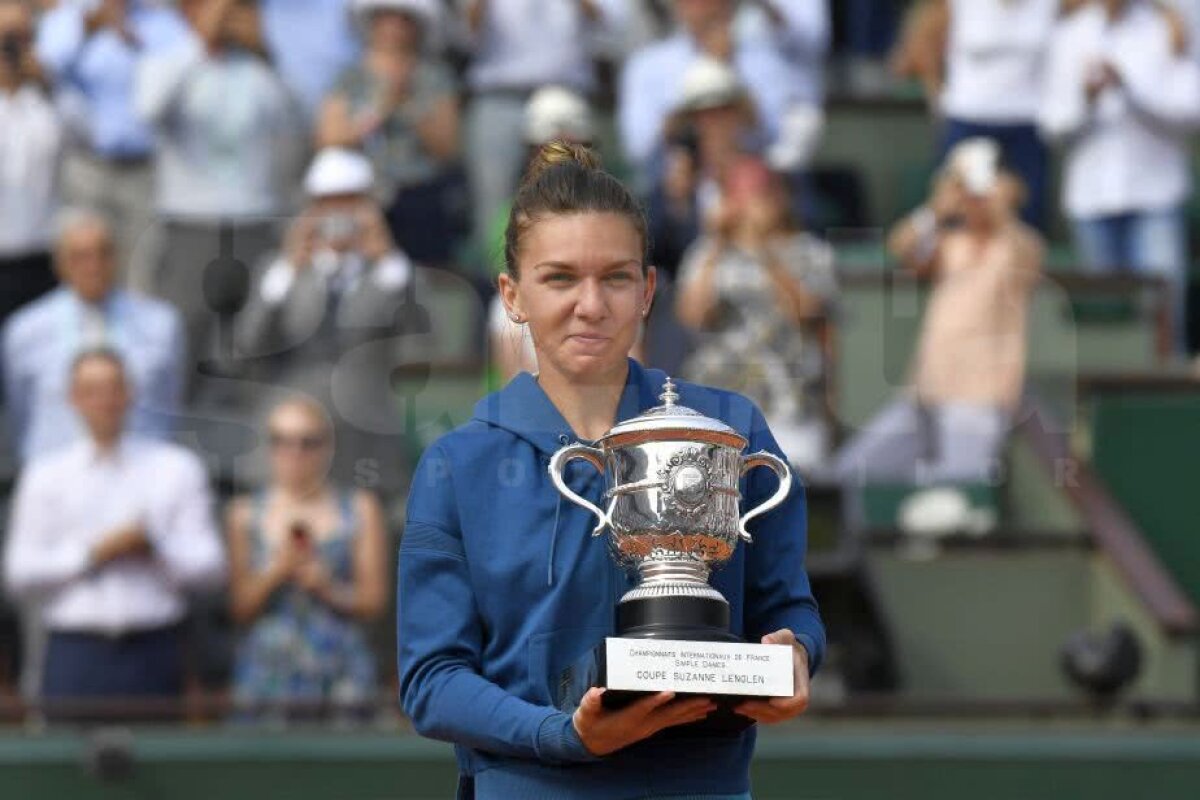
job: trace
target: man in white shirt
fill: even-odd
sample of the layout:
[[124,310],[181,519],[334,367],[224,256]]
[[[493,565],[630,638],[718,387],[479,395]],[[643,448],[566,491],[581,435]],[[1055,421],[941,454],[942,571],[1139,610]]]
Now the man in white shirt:
[[1150,0],[1094,0],[1059,24],[1052,42],[1039,120],[1043,134],[1066,145],[1062,203],[1072,223],[1079,252],[1088,267],[1099,270],[1131,270],[1167,278],[1172,293],[1177,350],[1184,351],[1184,284],[1187,260],[1184,208],[1192,192],[1188,137],[1200,124],[1200,65],[1180,48],[1174,27],[1162,6]]
[[[21,600],[37,603],[48,637],[41,692],[50,715],[109,717],[136,708],[137,699],[177,697],[183,680],[181,624],[187,612],[186,591],[219,585],[226,570],[205,469],[197,457],[178,446],[128,435],[123,422],[131,400],[123,364],[112,350],[91,350],[78,356],[71,368],[71,399],[89,434],[84,441],[33,460],[21,476],[15,493],[3,571],[8,591]],[[133,701],[120,708],[101,701]]]
[[54,288],[50,251],[52,220],[58,203],[57,180],[63,137],[61,124],[46,90],[43,73],[32,48],[33,27],[29,9],[24,3],[13,0],[0,0],[0,321],[16,308]]

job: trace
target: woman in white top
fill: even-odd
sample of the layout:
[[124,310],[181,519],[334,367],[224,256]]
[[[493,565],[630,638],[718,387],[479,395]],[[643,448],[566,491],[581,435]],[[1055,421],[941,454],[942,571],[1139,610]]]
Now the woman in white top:
[[1184,207],[1192,191],[1187,137],[1200,123],[1200,65],[1187,56],[1188,48],[1179,18],[1152,0],[1095,0],[1062,22],[1054,34],[1039,122],[1045,135],[1066,145],[1062,200],[1084,262],[1093,269],[1126,269],[1165,276],[1173,287],[1177,348],[1183,350],[1183,285],[1187,261]]

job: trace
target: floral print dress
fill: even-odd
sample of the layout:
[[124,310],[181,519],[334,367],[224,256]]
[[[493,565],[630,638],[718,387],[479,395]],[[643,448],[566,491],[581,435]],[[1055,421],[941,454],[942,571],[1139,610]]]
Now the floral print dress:
[[[322,706],[339,707],[356,706],[371,699],[377,686],[376,663],[365,633],[358,623],[295,586],[287,585],[275,592],[266,611],[256,621],[239,644],[234,672],[234,699],[239,710],[259,712],[293,703],[315,711]],[[335,581],[348,584],[353,578],[353,554],[359,523],[349,492],[339,498],[341,524],[332,535],[313,542]],[[254,498],[253,521],[250,528],[253,568],[265,570],[272,552],[262,533],[265,493]]]

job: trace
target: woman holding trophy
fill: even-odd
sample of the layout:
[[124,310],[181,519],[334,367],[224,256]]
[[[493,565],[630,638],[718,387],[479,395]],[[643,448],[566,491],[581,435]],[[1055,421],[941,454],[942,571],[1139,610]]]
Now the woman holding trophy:
[[[413,478],[400,557],[398,627],[401,704],[421,734],[455,743],[461,773],[460,798],[686,798],[728,800],[750,798],[749,767],[756,738],[751,722],[776,723],[798,716],[808,703],[808,681],[824,655],[824,631],[804,567],[806,524],[803,491],[786,477],[778,447],[757,407],[736,393],[685,383],[676,385],[627,356],[654,295],[655,271],[646,263],[646,225],[636,199],[582,147],[552,141],[535,157],[514,199],[505,244],[507,271],[500,279],[500,292],[510,318],[529,327],[538,357],[539,374],[522,373],[477,405],[472,420],[429,446]],[[687,735],[717,710],[718,704],[704,694],[651,693],[619,708],[608,708],[604,689],[590,688],[576,705],[563,696],[574,663],[615,632],[614,607],[638,589],[614,562],[587,509],[611,525],[619,498],[607,492],[596,449],[571,443],[603,441],[616,422],[686,413],[708,422],[712,436],[761,452],[712,479],[693,480],[704,463],[683,465],[678,502],[697,492],[696,508],[732,508],[734,527],[754,543],[739,548],[673,532],[674,540],[701,542],[721,566],[707,587],[708,565],[699,564],[693,594],[720,596],[732,637],[786,647],[791,656],[790,696],[741,700],[732,710],[747,724],[719,734]],[[591,464],[565,463],[561,451],[582,451]],[[679,573],[678,563],[652,565],[651,571]],[[781,480],[751,467],[771,463]],[[737,520],[739,501],[754,510]],[[653,561],[648,547],[639,561]]]

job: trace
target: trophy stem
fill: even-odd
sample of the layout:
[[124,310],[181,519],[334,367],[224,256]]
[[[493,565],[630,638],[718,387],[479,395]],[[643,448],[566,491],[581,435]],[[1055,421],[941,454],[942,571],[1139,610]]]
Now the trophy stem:
[[688,561],[646,561],[637,566],[640,578],[639,585],[646,588],[668,584],[697,585],[707,587],[710,570],[708,566],[700,561],[686,560]]

